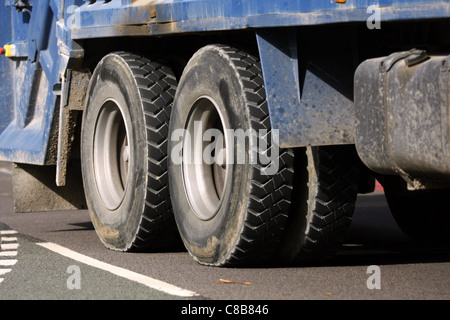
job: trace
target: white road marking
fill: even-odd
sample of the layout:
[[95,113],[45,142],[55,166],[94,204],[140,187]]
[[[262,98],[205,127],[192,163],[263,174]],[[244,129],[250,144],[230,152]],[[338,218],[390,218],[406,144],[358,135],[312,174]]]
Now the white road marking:
[[1,237],[2,242],[15,242],[13,241],[17,242],[17,237]]
[[17,251],[0,251],[0,257],[8,257],[17,256]]
[[19,245],[17,244],[19,243],[4,243],[6,244],[1,244],[1,250],[17,250]]
[[11,271],[13,270],[11,269],[0,269],[0,276],[3,275],[4,275],[10,272]]
[[16,264],[18,260],[14,259],[2,259],[4,260],[0,260],[0,266],[12,266]]
[[87,265],[109,272],[113,274],[139,283],[156,290],[164,292],[168,294],[183,297],[189,297],[198,296],[198,294],[192,291],[184,289],[168,283],[143,275],[129,270],[106,263],[82,254],[76,252],[54,243],[46,242],[48,243],[36,243],[39,245],[52,251]]
[[[17,237],[11,236],[18,233],[14,230],[0,230],[0,276],[4,276],[13,270],[10,268],[4,268],[7,267],[11,267],[19,261],[16,259],[6,259],[17,256],[17,250],[19,246],[17,242]],[[4,279],[3,277],[0,278],[0,283],[2,283]],[[1,168],[0,171],[1,173]]]
[[0,235],[6,235],[17,234],[17,231],[13,230],[0,230]]

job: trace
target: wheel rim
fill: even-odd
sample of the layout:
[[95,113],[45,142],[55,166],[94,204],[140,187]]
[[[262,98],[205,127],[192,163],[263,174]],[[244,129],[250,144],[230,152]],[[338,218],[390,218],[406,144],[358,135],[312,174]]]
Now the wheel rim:
[[[195,215],[202,220],[210,220],[216,215],[223,201],[223,197],[228,177],[229,166],[226,161],[227,157],[227,130],[224,130],[224,118],[213,99],[204,95],[195,101],[187,120],[186,131],[189,135],[183,142],[182,171],[184,187],[188,201]],[[208,136],[213,138],[208,141]],[[205,136],[207,141],[203,141]]]
[[93,163],[97,188],[100,196],[106,208],[111,211],[117,209],[123,201],[126,188],[130,155],[130,150],[127,131],[120,105],[114,99],[109,99],[104,102],[100,110],[95,129],[93,149]]

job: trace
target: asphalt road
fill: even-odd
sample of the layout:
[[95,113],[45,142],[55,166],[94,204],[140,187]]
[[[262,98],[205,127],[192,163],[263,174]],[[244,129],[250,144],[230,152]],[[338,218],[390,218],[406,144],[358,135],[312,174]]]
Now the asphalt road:
[[84,300],[96,299],[183,300],[195,301],[218,300],[246,301],[253,300],[330,300],[415,299],[450,300],[450,248],[425,247],[411,243],[398,228],[389,214],[382,191],[359,197],[355,214],[344,245],[335,258],[290,266],[270,266],[255,268],[219,268],[199,266],[184,249],[175,249],[170,252],[146,253],[121,253],[106,249],[97,237],[86,211],[14,213],[11,180],[8,163],[0,163],[0,228],[1,233],[0,268],[0,300],[35,300],[71,299]]

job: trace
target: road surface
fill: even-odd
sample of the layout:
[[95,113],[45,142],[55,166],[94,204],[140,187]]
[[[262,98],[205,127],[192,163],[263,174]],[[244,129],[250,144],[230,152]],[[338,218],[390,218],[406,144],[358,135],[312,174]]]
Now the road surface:
[[[0,163],[0,227],[1,233],[0,268],[0,299],[5,300],[31,299],[46,300],[60,299],[99,300],[120,299],[198,301],[215,300],[238,301],[346,300],[399,299],[450,299],[450,248],[425,247],[411,243],[402,233],[392,219],[381,191],[359,197],[355,214],[344,245],[335,258],[327,260],[288,266],[265,266],[257,268],[219,268],[199,266],[183,248],[175,248],[168,252],[146,253],[121,253],[106,249],[97,237],[86,211],[14,213],[10,168],[9,163]],[[195,312],[200,311],[191,308],[176,311]],[[187,303],[182,307],[194,306]]]

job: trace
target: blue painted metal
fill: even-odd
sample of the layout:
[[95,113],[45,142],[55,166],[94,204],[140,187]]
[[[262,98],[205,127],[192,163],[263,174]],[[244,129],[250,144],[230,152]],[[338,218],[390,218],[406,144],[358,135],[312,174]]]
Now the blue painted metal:
[[[2,108],[13,112],[14,116],[5,125],[0,137],[0,158],[4,160],[41,165],[47,163],[47,153],[55,112],[55,108],[58,98],[53,92],[53,86],[60,82],[61,72],[65,70],[68,59],[60,53],[56,31],[56,23],[62,11],[59,7],[61,1],[46,1],[35,2],[30,10],[16,11],[13,7],[14,3],[10,2],[1,10],[6,12],[1,16],[4,21],[11,21],[12,29],[9,45],[17,46],[16,56],[11,57],[10,61],[3,59],[3,64],[7,61],[8,67],[11,71],[9,80],[12,97],[6,105],[2,102]],[[2,88],[8,87],[6,83],[2,83]]]
[[[12,120],[14,115],[11,107],[10,107],[13,103],[13,96],[12,77],[13,77],[11,65],[9,60],[4,58],[0,57],[0,115],[0,135]],[[3,21],[2,26],[0,33],[0,46],[11,41],[11,36],[12,28],[11,14],[12,10],[10,7],[2,6],[0,4],[0,17]]]
[[[278,128],[280,145],[283,148],[300,146],[334,144],[349,144],[354,143],[354,109],[352,101],[333,88],[316,75],[314,64],[309,64],[305,73],[301,75],[305,79],[300,79],[298,63],[297,41],[295,28],[287,29],[262,29],[257,32],[257,38],[265,85],[272,128]],[[300,80],[303,80],[303,87],[300,86]]]
[[[284,56],[283,52],[291,50],[293,38],[277,39],[264,28],[354,22],[365,22],[371,14],[366,8],[371,5],[379,5],[381,21],[438,18],[450,18],[450,1],[425,0],[349,0],[344,4],[338,4],[334,1],[266,0],[117,0],[108,1],[58,0],[21,1],[27,5],[24,11],[16,11],[18,1],[6,0],[0,9],[2,28],[0,34],[0,46],[9,43],[17,47],[16,56],[10,59],[0,58],[0,69],[1,75],[0,92],[2,116],[0,122],[0,159],[35,164],[47,164],[51,162],[47,157],[53,124],[60,109],[60,97],[64,91],[66,71],[71,59],[83,57],[84,52],[75,40],[102,37],[173,34],[178,33],[256,28],[271,112],[271,120],[275,128],[279,128],[282,146],[297,145],[300,138],[304,144],[319,143],[317,136],[327,137],[337,143],[352,142],[351,121],[343,122],[339,133],[334,128],[325,126],[330,118],[310,111],[321,104],[337,108],[344,106],[341,113],[343,119],[351,110],[348,101],[319,79],[311,70],[306,70],[305,85],[300,93],[295,54]],[[314,137],[307,135],[309,129],[321,124],[324,131]],[[282,97],[276,93],[286,89],[290,96]],[[281,72],[288,78],[288,83],[279,81]],[[323,98],[316,105],[318,93]]]
[[250,28],[259,28],[324,24],[350,22],[364,22],[371,16],[372,12],[367,10],[368,6],[375,5],[379,7],[381,20],[386,21],[412,19],[441,18],[450,17],[450,2],[446,0],[442,1],[436,0],[427,1],[415,0],[381,0],[377,1],[359,0],[348,0],[344,5],[331,1],[267,0],[249,0],[243,1],[215,0],[113,0],[109,2],[97,1],[92,4],[89,0],[76,11],[77,18],[73,30],[73,38],[77,39],[126,35],[139,35],[162,34]]

